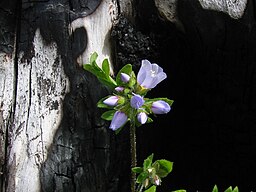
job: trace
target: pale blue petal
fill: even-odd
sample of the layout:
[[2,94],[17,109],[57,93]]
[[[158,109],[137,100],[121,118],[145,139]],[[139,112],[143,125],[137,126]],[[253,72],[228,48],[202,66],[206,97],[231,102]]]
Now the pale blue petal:
[[158,101],[153,102],[151,109],[154,114],[164,114],[168,113],[171,109],[170,105],[164,101],[160,100]]
[[151,89],[153,88],[159,83],[167,77],[163,70],[160,66],[155,63],[151,64],[148,60],[142,60],[142,64],[138,74],[137,79],[138,83],[143,87],[147,89]]
[[144,88],[150,89],[151,87],[152,81],[155,79],[150,75],[152,74],[147,74],[144,80],[141,84],[141,86],[146,87]]
[[130,78],[130,76],[129,75],[125,73],[121,73],[120,77],[123,82],[125,83],[129,82]]
[[145,124],[147,121],[148,117],[146,113],[144,112],[140,112],[137,116],[138,121],[142,124]]
[[154,63],[152,64],[152,68],[154,71],[155,69],[157,73],[163,72],[163,68],[161,68],[158,64]]
[[116,111],[114,115],[109,128],[113,130],[114,131],[115,131],[121,127],[126,123],[128,118],[126,114],[120,111]]
[[114,89],[118,92],[122,92],[124,89],[124,87],[119,86]]
[[147,72],[151,70],[151,63],[147,60],[142,60],[142,63],[139,71],[137,76],[137,80],[139,83],[141,85],[146,77],[147,73]]
[[151,83],[151,88],[153,88],[162,81],[166,78],[167,78],[167,75],[163,72],[161,72],[158,74],[157,75]]
[[110,97],[104,100],[103,103],[110,106],[115,106],[119,103],[118,102],[119,97],[117,96],[110,96]]
[[138,109],[143,105],[145,101],[144,101],[143,97],[137,94],[133,94],[135,95],[131,98],[130,103],[130,104],[133,108]]

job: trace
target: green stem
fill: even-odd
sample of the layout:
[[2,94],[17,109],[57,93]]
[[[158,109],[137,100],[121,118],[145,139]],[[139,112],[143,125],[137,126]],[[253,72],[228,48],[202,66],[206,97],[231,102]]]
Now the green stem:
[[142,192],[143,189],[143,185],[141,183],[138,187],[138,192]]
[[[136,150],[136,128],[134,119],[133,118],[130,122],[130,142],[131,150],[130,148],[131,152],[131,168],[136,167],[137,163]],[[136,184],[136,173],[135,173],[131,171],[131,192],[135,192]]]

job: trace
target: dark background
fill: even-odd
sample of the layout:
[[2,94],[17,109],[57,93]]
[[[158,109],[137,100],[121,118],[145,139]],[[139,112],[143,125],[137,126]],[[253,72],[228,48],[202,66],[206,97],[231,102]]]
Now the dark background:
[[[191,1],[179,0],[178,5],[178,16],[184,27],[184,31],[178,30],[174,24],[159,20],[155,15],[154,10],[148,7],[144,7],[145,12],[139,12],[139,26],[143,32],[154,37],[157,42],[156,49],[159,55],[150,59],[163,67],[167,74],[168,78],[159,84],[148,96],[156,97],[165,96],[174,100],[172,111],[166,115],[157,117],[152,125],[141,127],[138,141],[141,148],[140,161],[153,152],[156,159],[164,158],[174,162],[173,172],[168,177],[164,179],[159,191],[165,191],[184,188],[189,191],[211,191],[216,183],[222,192],[230,186],[238,186],[241,191],[256,191],[255,175],[256,167],[255,163],[256,159],[256,73],[256,27],[255,18],[256,8],[254,2],[249,0],[244,14],[241,19],[233,19],[224,13],[202,9],[198,1]],[[138,10],[142,9],[148,2],[143,1],[138,6]]]

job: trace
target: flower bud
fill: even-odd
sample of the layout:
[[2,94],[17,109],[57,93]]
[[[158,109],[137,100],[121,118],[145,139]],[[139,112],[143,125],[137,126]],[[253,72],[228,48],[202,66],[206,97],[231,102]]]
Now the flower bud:
[[145,112],[142,112],[138,113],[137,117],[138,121],[142,124],[145,124],[147,121],[148,117],[146,113]]
[[124,91],[124,87],[118,86],[119,87],[115,87],[115,91],[120,92]]
[[156,101],[152,103],[152,105],[151,109],[154,114],[164,114],[168,113],[171,109],[170,105],[166,102],[161,100],[157,101]]
[[158,186],[161,184],[161,179],[156,175],[155,174],[154,180],[154,184]]
[[126,114],[125,113],[120,111],[116,111],[113,117],[109,128],[113,130],[114,131],[115,131],[121,127],[126,123],[128,118]]
[[144,101],[143,97],[137,94],[134,94],[134,97],[133,95],[130,101],[131,106],[136,109],[138,109],[143,105],[145,101]]
[[149,185],[149,180],[150,179],[146,178],[143,184],[146,189]]
[[110,96],[110,97],[104,100],[103,103],[109,106],[116,106],[118,103],[119,97],[117,96]]
[[120,76],[121,80],[125,83],[129,82],[130,78],[130,76],[129,75],[125,73],[121,73]]

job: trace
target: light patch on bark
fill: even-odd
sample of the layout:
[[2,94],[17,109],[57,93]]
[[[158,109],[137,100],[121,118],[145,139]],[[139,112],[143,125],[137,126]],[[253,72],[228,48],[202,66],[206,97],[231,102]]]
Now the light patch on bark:
[[0,53],[0,111],[2,111],[3,118],[4,122],[5,125],[6,123],[6,121],[10,115],[11,110],[12,106],[13,96],[14,90],[13,92],[14,86],[14,61],[13,57],[14,58],[13,54],[9,54],[9,55],[4,53]]
[[135,13],[134,4],[135,4],[134,0],[119,0],[120,13],[123,15],[127,18],[133,23],[135,22],[135,15],[134,11]]
[[[14,91],[14,54],[12,54],[0,53],[0,176],[3,172],[3,166],[5,163],[6,147],[6,143],[8,128],[11,122]],[[1,185],[0,183],[0,187],[2,187]]]
[[231,17],[235,19],[238,19],[242,17],[244,13],[247,4],[247,0],[199,0],[200,3],[203,8],[206,9],[214,10],[219,11],[226,13]]
[[178,29],[182,31],[184,31],[184,28],[178,17],[177,8],[177,6],[178,0],[154,0],[155,4],[156,8],[157,7],[159,14],[160,15],[162,19],[167,20],[175,24]]
[[8,183],[13,184],[7,188],[7,192],[16,191],[31,191],[35,192],[40,191],[40,184],[39,175],[40,165],[47,159],[47,151],[53,140],[54,135],[62,118],[62,105],[65,95],[69,90],[69,82],[64,72],[62,64],[61,57],[57,52],[57,46],[55,42],[45,46],[39,30],[37,30],[35,34],[33,45],[34,45],[34,55],[31,60],[23,59],[23,53],[19,54],[18,65],[17,93],[16,96],[16,107],[13,127],[10,134],[10,145],[8,161],[8,167],[15,167],[8,179]]
[[175,22],[177,19],[177,0],[154,0],[155,4],[158,9],[161,16],[172,22]]
[[[87,46],[84,52],[77,60],[81,67],[84,64],[89,63],[89,58],[93,52],[97,52],[99,54],[97,61],[98,64],[101,68],[102,62],[105,58],[108,58],[111,64],[111,48],[110,31],[116,18],[117,14],[117,6],[115,2],[111,0],[105,0],[101,2],[101,3],[94,13],[88,16],[81,18],[79,18],[73,21],[70,26],[70,33],[76,30],[75,29],[83,27],[87,30]],[[112,64],[111,67],[111,73],[113,73],[113,69]]]

